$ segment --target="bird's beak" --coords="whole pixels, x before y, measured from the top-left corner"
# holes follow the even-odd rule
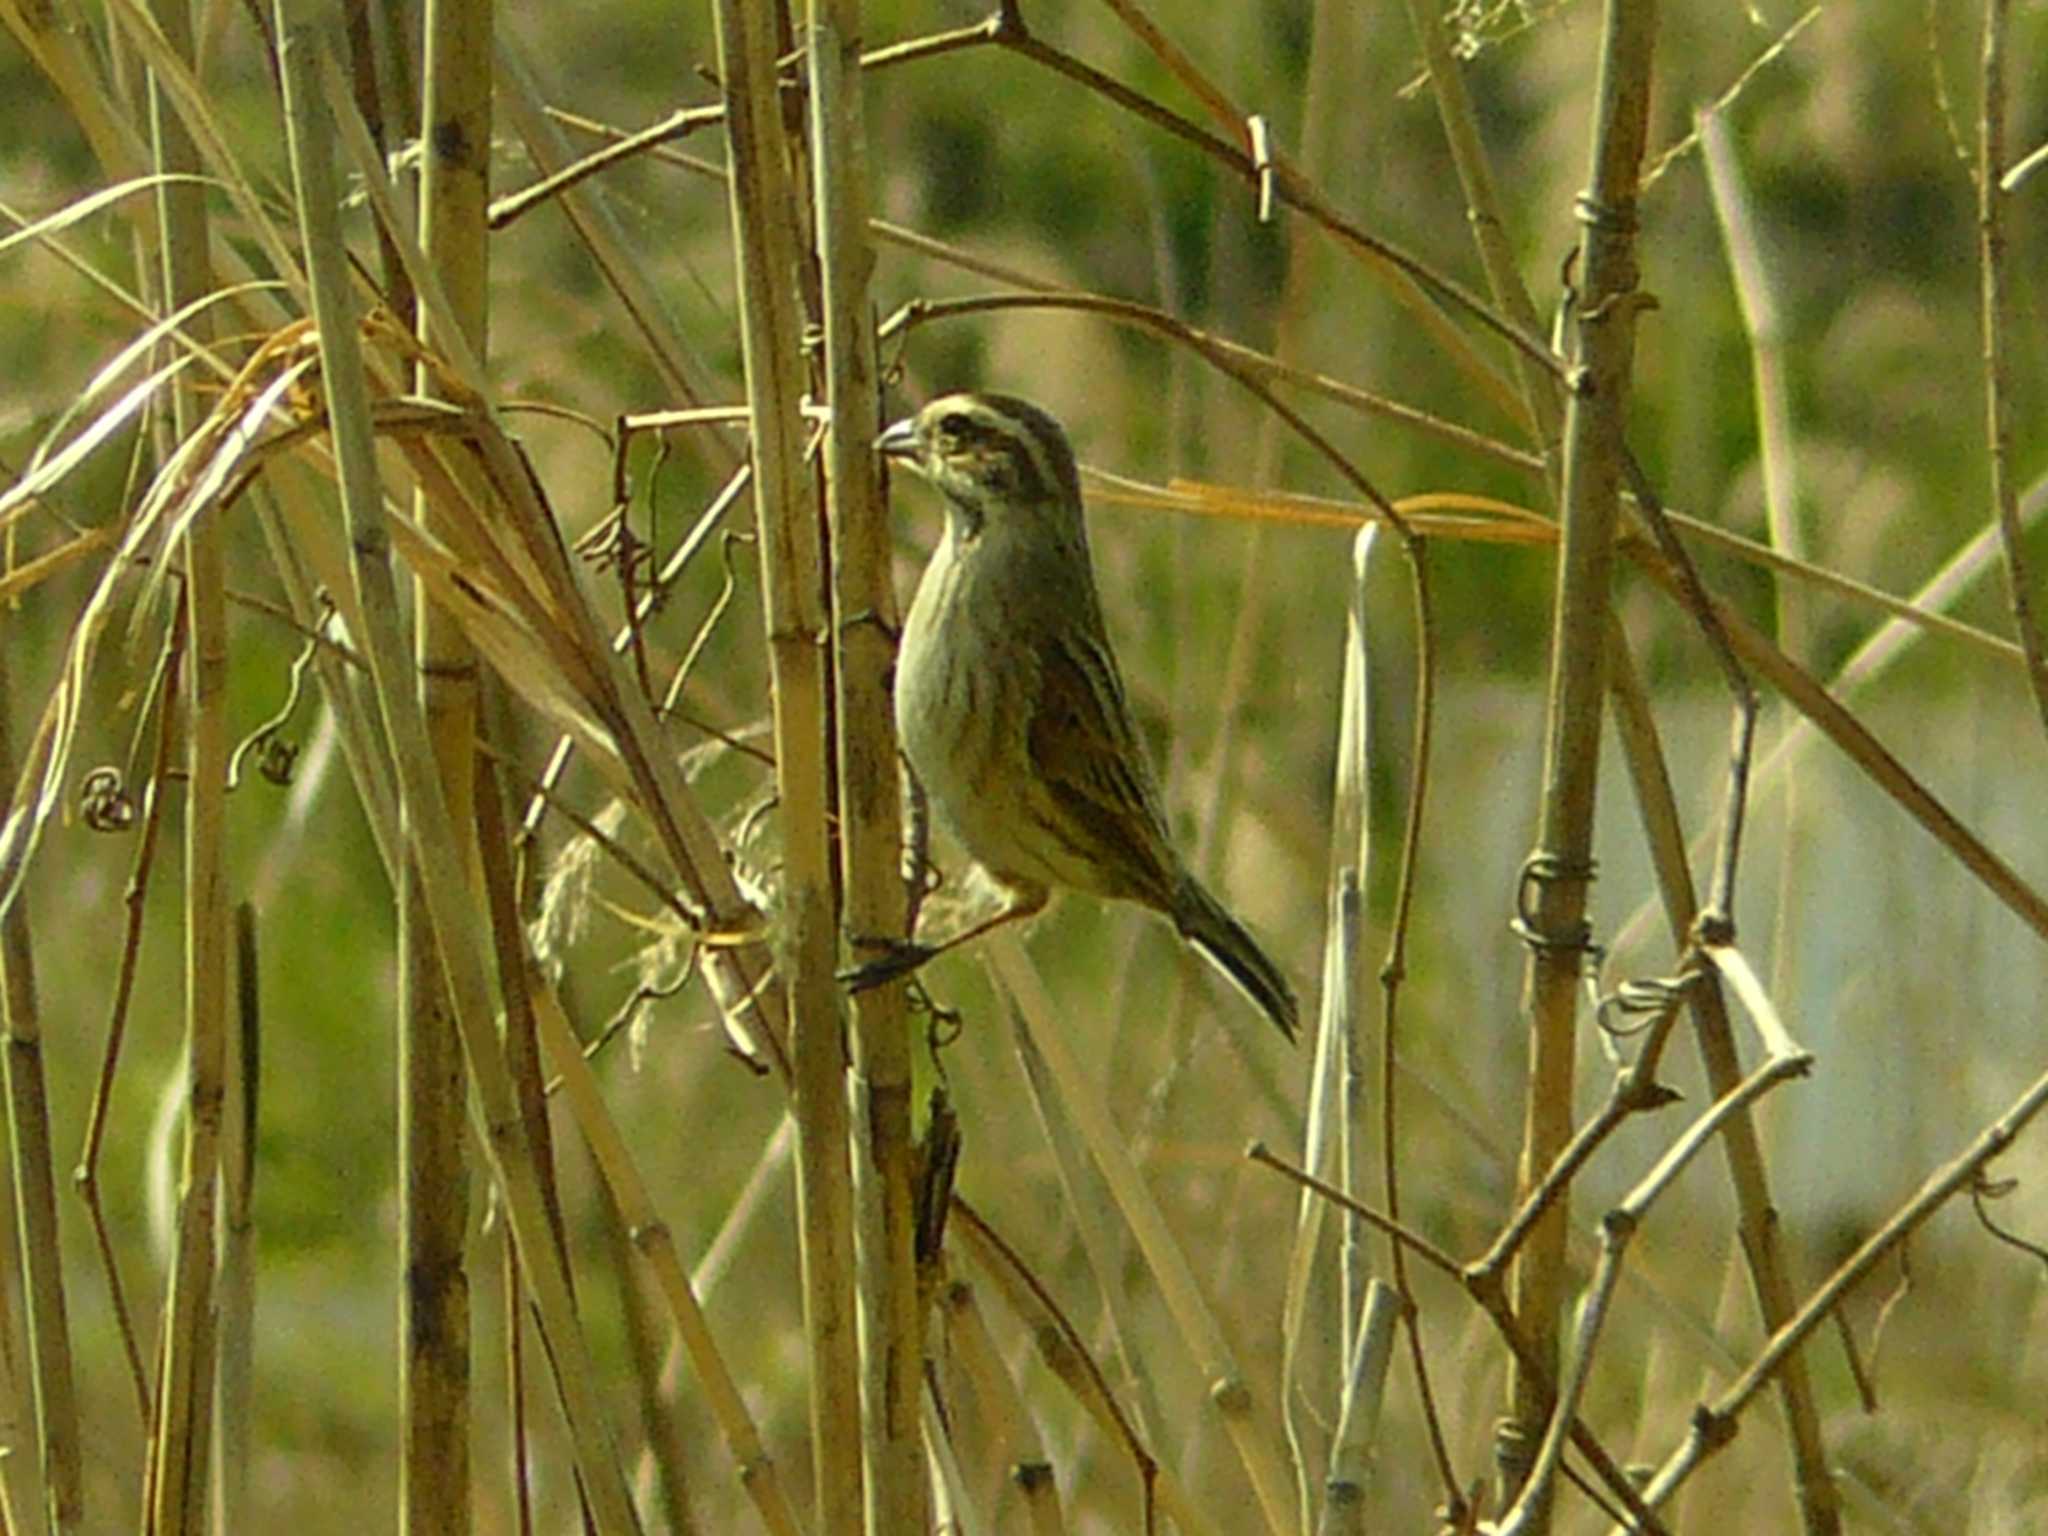
[[[875,441],[875,448],[883,457],[913,461],[917,458],[918,449],[914,418],[904,418],[893,423],[882,432]]]

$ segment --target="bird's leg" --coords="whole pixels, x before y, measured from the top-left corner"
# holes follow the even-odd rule
[[[1042,886],[1009,886],[1007,902],[993,914],[936,945],[876,936],[857,936],[854,942],[864,947],[875,947],[884,950],[876,959],[838,973],[852,992],[861,992],[914,973],[936,957],[970,943],[1002,925],[1036,915],[1046,906],[1050,893]]]

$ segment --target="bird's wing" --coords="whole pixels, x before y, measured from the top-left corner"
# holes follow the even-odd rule
[[[1169,842],[1156,784],[1133,723],[1113,656],[1099,636],[1071,632],[1051,638],[1040,652],[1039,688],[1026,732],[1026,745],[1046,802],[1034,809],[1044,830],[1060,841],[1092,877],[1070,882],[1104,895],[1137,900],[1161,909],[1171,906],[1179,865]]]

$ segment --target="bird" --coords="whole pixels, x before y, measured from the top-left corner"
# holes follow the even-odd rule
[[[856,988],[896,978],[1000,925],[1037,914],[1058,888],[1132,902],[1162,915],[1292,1042],[1300,1023],[1297,997],[1277,964],[1188,868],[1171,841],[1155,774],[1133,721],[1104,620],[1086,532],[1077,465],[1066,434],[1054,416],[1023,400],[999,393],[952,393],[888,427],[875,442],[885,460],[904,465],[939,493],[947,519],[905,619],[896,664],[893,708],[902,752],[942,823],[1005,894],[999,911],[938,946],[896,942],[889,953],[848,973]]]

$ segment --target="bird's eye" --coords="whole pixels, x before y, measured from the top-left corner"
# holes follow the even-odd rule
[[[969,434],[972,426],[971,420],[965,413],[951,412],[942,417],[939,423],[940,432],[946,437],[957,440]]]

